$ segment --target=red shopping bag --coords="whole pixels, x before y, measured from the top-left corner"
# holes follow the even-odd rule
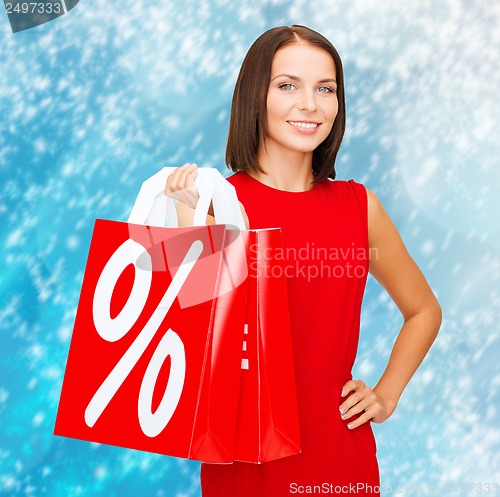
[[[282,247],[282,234],[280,229],[242,231],[247,251],[248,268],[247,307],[244,328],[244,336],[241,379],[234,460],[239,461],[261,463],[295,454],[300,452],[300,438],[290,326],[285,272],[282,259],[276,256]]]
[[[54,434],[209,462],[245,461],[259,463],[300,452],[300,446],[286,286],[282,262],[272,255],[281,247],[281,229],[246,231],[234,189],[216,170],[202,169],[198,175],[205,181],[197,185],[200,195],[193,228],[167,228],[164,218],[175,217],[173,205],[162,193],[167,175],[176,168],[165,168],[144,183],[128,223],[96,220],[80,297]],[[202,226],[211,197],[218,225]]]
[[[242,336],[233,331],[241,328],[246,301],[246,283],[225,291],[220,288],[231,275],[220,276],[225,271],[224,252],[226,229],[224,225],[192,228],[160,228],[101,220],[96,220],[73,333],[54,434],[187,458],[221,462],[232,460],[237,399],[239,386]],[[183,293],[187,307],[181,307]]]
[[[86,440],[204,461],[232,462],[243,338],[242,326],[246,306],[247,264],[238,231],[220,225],[186,228],[170,228],[102,220],[96,220],[80,297],[56,421],[55,434]]]

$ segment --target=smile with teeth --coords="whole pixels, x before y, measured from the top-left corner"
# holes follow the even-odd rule
[[[288,123],[292,125],[297,127],[308,128],[315,128],[319,125],[316,123],[308,123],[298,122],[288,121]]]

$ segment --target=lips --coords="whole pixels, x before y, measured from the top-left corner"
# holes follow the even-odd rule
[[[321,123],[310,121],[286,121],[293,126],[304,129],[314,129],[318,127]]]

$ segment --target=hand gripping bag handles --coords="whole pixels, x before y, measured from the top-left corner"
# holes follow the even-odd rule
[[[55,434],[102,443],[210,462],[229,462],[233,461],[241,368],[242,345],[248,281],[243,239],[238,234],[244,223],[234,189],[215,169],[201,170],[197,182],[200,197],[195,214],[195,227],[177,228],[174,201],[163,194],[167,176],[177,168],[164,168],[144,183],[127,223],[97,219],[95,224],[80,296],[56,421]],[[204,226],[207,212],[212,199],[217,222],[226,224]]]

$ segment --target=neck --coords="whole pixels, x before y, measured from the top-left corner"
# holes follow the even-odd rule
[[[312,168],[312,152],[300,152],[291,150],[283,151],[281,149],[279,154],[273,153],[272,145],[268,144],[267,154],[263,147],[259,147],[259,151],[257,157],[260,165],[267,174],[258,173],[251,173],[254,177],[263,183],[274,188],[287,191],[304,191],[312,189],[312,182],[315,178]]]

